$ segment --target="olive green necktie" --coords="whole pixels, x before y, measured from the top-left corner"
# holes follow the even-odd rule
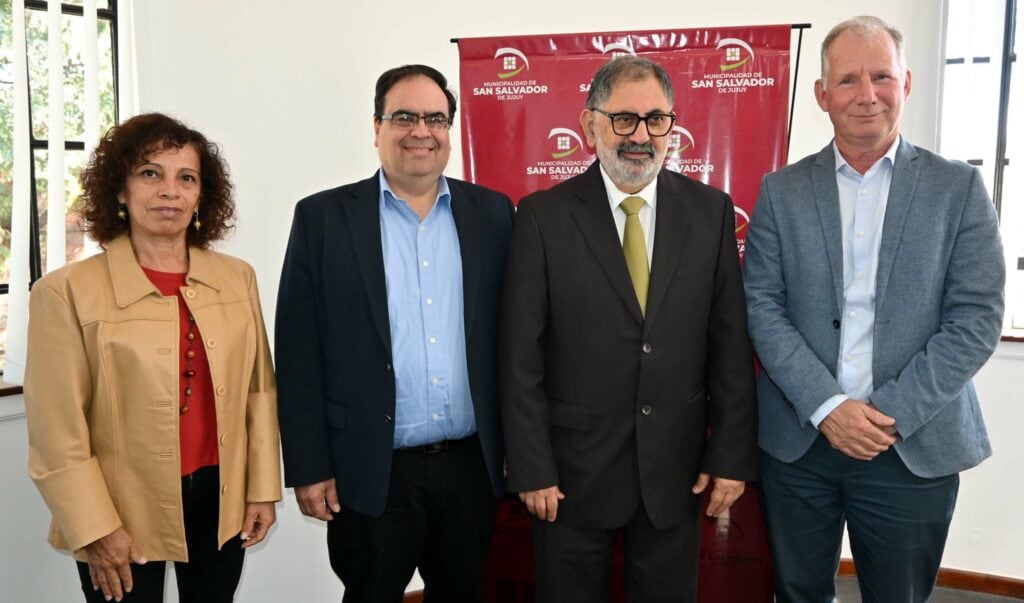
[[[625,198],[620,204],[620,208],[627,214],[623,238],[623,251],[632,282],[642,313],[645,314],[649,282],[649,269],[647,255],[647,248],[642,226],[639,219],[639,212],[645,202],[641,197],[633,196]]]

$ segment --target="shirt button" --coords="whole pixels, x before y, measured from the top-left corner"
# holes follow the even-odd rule
[[[222,446],[226,444],[227,440],[227,439],[226,435],[221,435],[220,439],[219,441]]]
[[[217,345],[215,340],[211,338],[207,340],[206,344],[208,348],[212,349],[216,347],[216,345]]]
[[[856,279],[861,280],[863,280],[863,273],[857,273],[856,275]]]
[[[439,379],[436,377],[435,377],[431,379],[432,384],[436,385],[439,384]]]
[[[867,194],[868,192],[867,188],[861,188],[860,191],[859,191],[862,196]]]
[[[857,314],[856,311],[850,311],[849,314],[850,317],[855,318],[856,318]]]
[[[223,396],[226,392],[227,390],[226,386],[222,385],[221,385],[217,387],[216,391],[217,395]]]
[[[420,232],[424,232],[426,229],[426,227],[424,226],[419,226],[419,230]]]
[[[221,494],[224,495],[226,494],[228,488],[227,485],[223,485],[221,489]]]
[[[190,299],[194,299],[197,295],[196,291],[190,288],[186,289],[184,293],[186,298]]]
[[[847,355],[846,357],[846,361],[848,362],[852,362],[854,358],[853,355]]]
[[[426,304],[428,305],[432,305],[433,301],[432,298],[427,298],[426,300]]]
[[[438,421],[440,419],[440,415],[436,413],[435,413],[431,416],[434,421]]]
[[[861,230],[858,230],[856,234],[857,234],[857,237],[861,238],[865,237],[865,231]]]
[[[652,348],[651,344],[647,343],[644,343],[641,348],[643,353],[646,354],[650,354],[653,348]]]
[[[430,336],[429,341],[432,344],[436,344],[437,342],[436,338],[435,337],[431,337]]]
[[[651,414],[653,410],[651,405],[645,404],[641,407],[641,413],[645,416],[647,416]]]
[[[425,267],[429,267],[429,261],[425,260],[423,261],[422,262],[422,266]]]

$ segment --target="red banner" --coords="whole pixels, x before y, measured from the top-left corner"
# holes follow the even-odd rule
[[[791,26],[772,26],[459,39],[464,178],[506,193],[515,200],[583,172],[597,156],[586,144],[579,122],[593,74],[606,61],[623,53],[652,59],[664,67],[674,82],[676,120],[664,166],[730,193],[735,203],[738,246],[742,257],[748,220],[763,175],[785,165]],[[767,536],[754,486],[732,507],[729,527],[706,521],[701,538],[699,601],[709,603],[759,603],[773,600]],[[520,502],[511,497],[499,503],[496,531],[484,572],[486,600],[494,602],[526,603],[534,600],[530,520]],[[613,560],[611,602],[625,601],[621,542]]]
[[[459,39],[464,178],[504,192],[515,200],[583,172],[595,158],[594,150],[587,146],[579,122],[593,73],[608,59],[625,53],[652,59],[664,67],[673,80],[677,120],[671,135],[665,166],[730,193],[737,208],[737,234],[742,255],[746,226],[763,174],[785,165],[791,25],[676,30]]]

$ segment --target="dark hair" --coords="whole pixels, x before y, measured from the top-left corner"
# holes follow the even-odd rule
[[[151,154],[171,148],[179,149],[188,144],[195,149],[200,158],[200,199],[197,216],[202,225],[201,229],[187,228],[186,237],[187,245],[207,248],[214,241],[222,239],[233,226],[231,222],[235,216],[235,205],[232,197],[233,189],[226,164],[220,156],[218,148],[197,131],[191,129],[179,121],[161,113],[149,113],[136,116],[110,129],[101,139],[80,177],[82,192],[76,204],[87,233],[102,246],[130,230],[129,221],[118,217],[119,197],[124,191],[129,174]]]
[[[671,107],[674,103],[674,97],[672,84],[668,75],[662,67],[652,60],[635,56],[622,56],[612,60],[601,67],[594,75],[590,87],[586,105],[588,109],[600,108],[607,102],[611,95],[613,86],[621,80],[632,81],[641,81],[651,77],[658,80]]]
[[[425,65],[414,64],[397,67],[384,72],[377,80],[375,89],[374,106],[374,117],[379,120],[380,116],[383,115],[386,95],[392,87],[401,81],[416,76],[424,76],[435,82],[444,93],[448,103],[448,114],[449,120],[454,120],[456,109],[456,101],[454,93],[448,89],[447,78],[437,70]]]

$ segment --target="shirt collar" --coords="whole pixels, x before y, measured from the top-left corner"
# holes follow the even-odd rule
[[[899,134],[883,156],[878,159],[875,163],[868,171],[872,169],[885,159],[889,159],[889,165],[894,165],[896,153],[899,147],[902,138]],[[846,166],[848,170],[856,171],[849,164],[838,149],[835,139],[833,138],[832,145],[835,157],[835,168],[837,173]]]
[[[647,185],[639,191],[631,194],[621,191],[615,184],[605,170],[604,166],[599,164],[600,171],[605,187],[609,203],[612,210],[616,210],[624,199],[634,196],[638,196],[644,199],[646,205],[650,206],[652,210],[656,208],[656,200],[657,184],[658,178],[656,177]]]
[[[119,307],[125,307],[152,293],[160,294],[157,288],[150,282],[135,257],[129,236],[125,234],[118,237],[106,245],[106,255],[116,300]],[[198,282],[217,290],[221,290],[221,282],[210,260],[210,251],[190,245],[188,249],[189,257],[189,270],[187,276],[188,282]]]
[[[378,175],[381,192],[381,197],[380,201],[382,210],[387,205],[391,205],[397,207],[397,202],[401,200],[408,209],[407,203],[396,195],[386,179],[383,168],[378,170]],[[449,186],[445,177],[442,174],[438,179],[438,191],[434,207],[441,205],[450,209],[451,199],[451,195]],[[435,210],[432,208],[431,213]]]

